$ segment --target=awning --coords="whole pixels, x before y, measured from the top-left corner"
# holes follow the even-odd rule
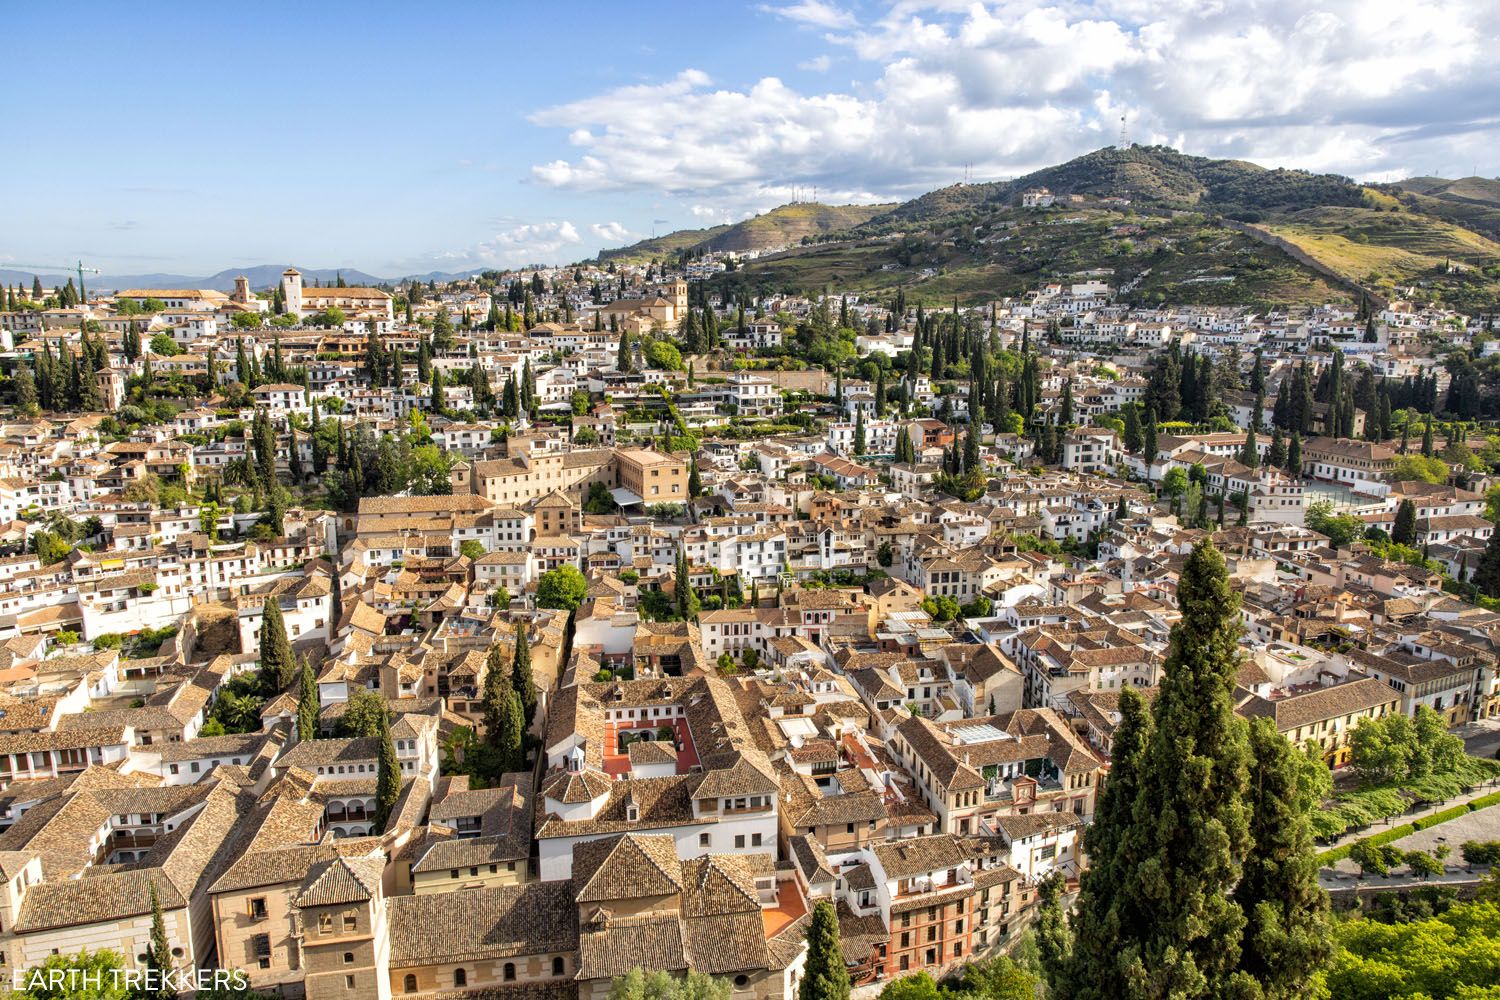
[[[625,488],[621,487],[610,490],[610,495],[617,504],[621,506],[628,506],[643,503],[642,497]]]

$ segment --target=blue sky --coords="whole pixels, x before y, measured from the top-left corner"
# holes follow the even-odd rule
[[[0,156],[6,223],[0,230],[0,263],[55,264],[81,257],[110,273],[202,273],[260,263],[355,267],[380,275],[571,260],[659,231],[741,218],[816,187],[822,201],[901,199],[971,174],[977,181],[1012,176],[1115,141],[1124,114],[1134,141],[1167,142],[1187,151],[1385,179],[1416,173],[1500,173],[1494,39],[1500,36],[1500,6],[1484,0],[1249,0],[1213,5],[1191,0],[978,3],[949,0],[780,0],[712,3],[241,4],[100,3],[12,5],[3,21],[8,107],[37,116],[32,126],[14,126]]]

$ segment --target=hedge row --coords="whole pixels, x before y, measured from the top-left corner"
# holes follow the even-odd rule
[[[1500,792],[1495,792],[1473,800],[1467,804],[1456,806],[1390,829],[1366,838],[1357,838],[1369,842],[1374,846],[1380,846],[1403,838],[1411,834],[1451,820],[1471,812],[1494,805],[1500,805]],[[1319,854],[1318,859],[1322,865],[1331,865],[1347,858],[1355,841]]]

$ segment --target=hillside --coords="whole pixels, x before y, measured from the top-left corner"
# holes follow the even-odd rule
[[[618,249],[601,251],[598,259],[602,262],[644,263],[665,257],[679,250],[746,252],[799,244],[806,238],[823,236],[854,228],[891,209],[891,205],[860,205],[834,206],[803,202],[784,205],[741,222],[704,229],[678,231]]]
[[[1134,146],[1127,148],[1106,147],[1010,181],[951,186],[906,202],[861,228],[864,233],[877,234],[915,223],[939,221],[990,207],[1015,205],[1027,189],[1046,187],[1059,196],[1080,195],[1086,199],[1123,198],[1140,207],[1201,211],[1253,221],[1268,212],[1323,205],[1360,205],[1363,190],[1346,177],[1263,167],[1246,161],[1213,159],[1186,155],[1165,147]]]
[[[1117,286],[1134,287],[1129,297],[1138,302],[1279,305],[1308,304],[1349,299],[1349,295],[1279,251],[1196,216],[1173,218],[1090,209],[1070,210],[1065,221],[1055,214],[1005,209],[990,212],[978,226],[971,222],[921,233],[822,244],[764,258],[718,280],[725,284],[754,291],[815,291],[827,286],[875,294],[903,287],[909,302],[981,304],[998,296],[1020,294],[1045,281],[1076,282],[1099,276]]]
[[[1500,300],[1500,244],[1472,231],[1439,218],[1410,211],[1381,211],[1363,208],[1329,207],[1300,211],[1263,227],[1286,239],[1332,270],[1384,295],[1409,293],[1418,300],[1429,298],[1473,311],[1493,309]]]
[[[1105,148],[1010,181],[948,186],[903,203],[842,234],[840,242],[796,249],[754,262],[726,280],[771,291],[813,291],[834,283],[871,293],[906,286],[908,300],[957,296],[970,303],[1026,290],[1045,280],[1067,281],[1085,270],[1106,274],[1138,301],[1267,305],[1347,300],[1361,287],[1381,297],[1400,295],[1474,311],[1500,307],[1500,202],[1489,204],[1492,181],[1415,178],[1400,185],[1360,185],[1342,176],[1266,168],[1250,162],[1189,156],[1165,147]],[[1291,244],[1334,279],[1295,259],[1285,250],[1232,227],[1247,222]],[[1061,200],[1051,209],[1019,209],[1022,191],[1048,187]]]
[[[1397,182],[1394,186],[1413,193],[1453,201],[1475,203],[1500,208],[1500,179],[1484,178],[1473,176],[1454,180],[1426,176],[1411,178]]]

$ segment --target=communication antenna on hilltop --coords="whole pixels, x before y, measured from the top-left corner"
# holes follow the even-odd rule
[[[668,224],[670,220],[660,219],[652,219],[652,237],[655,238],[657,234],[657,225],[663,225]]]
[[[1129,145],[1128,140],[1127,116],[1122,114],[1120,120],[1120,128],[1118,149],[1127,149]]]

